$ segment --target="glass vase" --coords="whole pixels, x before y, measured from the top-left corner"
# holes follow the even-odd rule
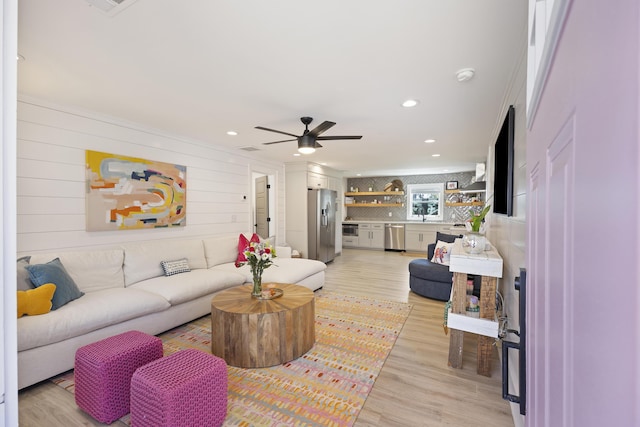
[[[486,239],[484,235],[478,232],[469,232],[464,235],[463,242],[463,248],[467,253],[472,254],[478,254],[482,253],[485,249],[486,243]]]
[[[260,297],[263,295],[262,294],[261,273],[254,272],[253,275],[253,285],[252,294],[251,292],[252,297]]]

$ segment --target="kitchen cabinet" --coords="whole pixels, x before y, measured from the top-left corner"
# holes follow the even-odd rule
[[[323,188],[329,188],[328,183],[328,177],[324,175],[313,172],[307,172],[307,184],[308,188],[314,188],[312,189]]]
[[[355,248],[359,247],[359,236],[345,236],[343,235],[342,239],[342,243],[343,247],[346,247]]]
[[[380,249],[384,249],[384,224],[378,224],[360,223],[358,229],[358,238],[359,242],[358,247],[365,248]]]
[[[395,191],[393,192],[346,192],[345,195],[348,198],[344,201],[347,207],[400,207],[404,206],[404,191]],[[356,201],[352,203],[346,203],[350,199]]]
[[[436,241],[436,234],[438,231],[449,234],[448,229],[451,225],[433,224],[407,224],[405,227],[405,249],[408,251],[422,252],[426,253],[428,244],[435,243]]]

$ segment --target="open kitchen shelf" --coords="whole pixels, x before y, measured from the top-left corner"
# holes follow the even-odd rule
[[[456,194],[460,194],[462,199],[466,199],[467,198],[466,194],[471,194],[475,192],[470,192],[462,191],[459,189],[454,190],[445,190],[444,193],[448,196],[445,202],[445,206],[452,207],[477,206],[483,206],[485,202],[481,201],[458,201],[456,199],[460,198],[455,196],[449,197]],[[483,193],[484,191],[478,191],[478,193]],[[456,201],[451,201],[455,199]]]
[[[345,206],[350,207],[401,207],[405,205],[401,203],[351,203],[349,204],[345,204]]]
[[[391,192],[345,192],[345,196],[398,196],[402,196],[404,195],[404,191],[393,191]]]
[[[485,202],[477,201],[475,202],[445,202],[446,207],[447,206],[453,207],[464,206],[483,206]]]

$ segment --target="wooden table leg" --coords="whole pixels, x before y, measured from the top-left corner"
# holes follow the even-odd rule
[[[479,317],[493,320],[495,317],[496,306],[495,302],[496,298],[496,293],[497,279],[494,277],[483,276],[482,279],[480,301],[480,310]],[[494,338],[479,335],[477,347],[477,373],[486,376],[490,376],[491,372],[491,358],[493,351]]]
[[[466,292],[467,274],[454,272],[453,275],[453,290],[451,312],[464,315],[466,306]],[[450,341],[448,365],[454,368],[462,368],[462,359],[464,332],[459,330],[450,329]]]

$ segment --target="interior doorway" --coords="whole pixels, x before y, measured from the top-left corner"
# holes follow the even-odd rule
[[[275,175],[257,171],[251,171],[251,188],[252,192],[251,203],[251,218],[253,231],[263,238],[274,238],[276,234],[276,205],[277,193],[275,187],[276,180]]]
[[[254,181],[254,191],[255,197],[254,201],[255,213],[255,224],[254,222],[255,232],[261,237],[266,238],[270,235],[269,230],[269,224],[270,220],[269,215],[269,191],[268,176],[257,177]]]

